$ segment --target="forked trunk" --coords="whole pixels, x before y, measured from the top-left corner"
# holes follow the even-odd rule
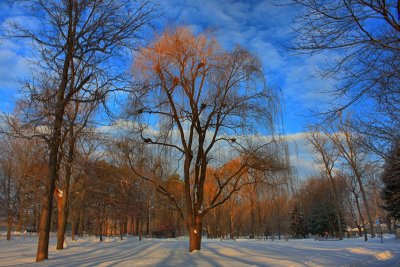
[[[69,130],[70,139],[68,145],[69,147],[67,163],[65,167],[65,178],[64,185],[61,192],[62,197],[61,206],[58,210],[61,211],[61,219],[59,215],[57,235],[57,250],[60,250],[64,248],[65,234],[68,216],[68,211],[69,191],[69,187],[72,174],[72,167],[75,151],[75,141],[73,125],[72,123]],[[78,105],[75,107],[78,108]]]
[[[67,191],[63,191],[65,192],[64,198],[63,196],[61,208],[62,209],[61,220],[58,225],[57,240],[57,250],[65,248],[63,247],[65,236],[66,227],[67,223],[68,215],[68,203]]]

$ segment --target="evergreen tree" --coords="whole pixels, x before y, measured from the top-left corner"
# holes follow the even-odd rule
[[[297,205],[295,205],[294,209],[291,213],[291,220],[290,231],[293,237],[298,238],[302,238],[306,237],[307,232],[304,217],[304,213],[299,209]]]
[[[387,159],[384,168],[384,172],[382,176],[382,182],[384,183],[384,187],[382,191],[382,197],[385,202],[384,208],[389,211],[392,216],[397,219],[400,219],[400,140],[394,146],[394,147]]]

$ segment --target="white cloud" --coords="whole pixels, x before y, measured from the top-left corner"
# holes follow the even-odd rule
[[[281,137],[285,139],[288,145],[291,164],[295,169],[301,179],[304,179],[314,174],[319,170],[319,166],[315,162],[309,145],[306,140],[308,132],[299,132],[297,133],[287,134]],[[117,122],[112,125],[99,127],[98,129],[100,132],[109,134],[111,137],[115,137],[126,134],[134,134],[128,132],[138,125],[137,124],[129,121],[118,120]],[[229,146],[222,144],[216,144],[213,149],[212,153],[214,157],[211,164],[222,164],[236,156],[232,152]],[[150,137],[153,138],[157,136],[159,132],[159,125],[148,126],[144,133],[146,138]],[[179,145],[180,142],[178,134],[175,129],[172,133],[172,143]],[[258,138],[257,140],[263,139],[265,141],[270,140],[270,137],[256,137],[254,136],[250,138]],[[241,139],[247,139],[244,137],[234,136],[239,143]],[[226,136],[227,139],[232,138],[232,136]],[[177,161],[180,156],[176,156]]]

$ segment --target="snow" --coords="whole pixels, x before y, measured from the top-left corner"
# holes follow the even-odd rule
[[[49,259],[34,266],[230,266],[365,266],[400,266],[400,240],[391,235],[385,235],[384,243],[380,245],[380,239],[376,238],[364,243],[363,238],[353,239],[346,239],[342,241],[314,241],[314,239],[292,240],[287,241],[281,240],[253,240],[237,239],[237,242],[226,240],[211,240],[203,239],[201,250],[194,253],[188,254],[188,238],[179,239],[144,239],[140,241],[134,237],[123,240],[116,238],[107,238],[101,244],[96,238],[88,238],[75,241],[68,240],[68,248],[61,251],[55,251],[56,240],[52,237],[49,252]],[[24,266],[34,262],[37,243],[37,237],[22,236],[14,237],[12,241],[0,240],[0,266]]]
[[[56,192],[58,197],[61,198],[63,197],[64,193],[61,189],[57,188],[56,187]]]

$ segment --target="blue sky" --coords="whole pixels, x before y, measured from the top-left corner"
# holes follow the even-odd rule
[[[302,168],[301,172],[310,173],[312,169],[311,157],[304,144],[304,126],[314,121],[309,110],[323,110],[327,108],[330,101],[329,95],[320,92],[332,89],[333,81],[319,79],[316,74],[318,67],[332,59],[335,55],[319,53],[312,56],[306,55],[299,56],[288,52],[287,48],[293,40],[291,28],[296,11],[289,7],[279,7],[271,5],[270,0],[263,1],[207,0],[160,0],[159,4],[163,8],[164,16],[159,22],[159,29],[169,26],[186,25],[191,27],[194,32],[200,32],[206,29],[211,29],[224,49],[230,49],[237,44],[245,47],[260,58],[263,63],[267,82],[271,86],[280,89],[284,100],[284,111],[283,118],[286,134],[297,141],[296,145],[291,144],[291,151],[294,160],[298,160],[298,168]],[[8,40],[0,40],[0,111],[11,112],[20,86],[18,81],[30,75],[27,59],[32,56],[29,45]],[[27,20],[22,11],[15,7],[11,8],[5,5],[3,1],[0,5],[0,24],[4,26],[4,22],[7,18],[16,17],[22,20]],[[124,66],[127,70],[130,66]]]
[[[305,125],[313,121],[309,110],[320,111],[326,109],[329,103],[330,96],[320,92],[332,89],[332,81],[319,79],[316,74],[318,66],[325,64],[334,55],[322,54],[297,56],[287,50],[293,40],[293,36],[291,28],[296,11],[289,7],[280,7],[271,5],[270,0],[262,1],[238,1],[232,0],[216,1],[206,0],[202,1],[196,0],[170,0],[160,2],[165,11],[165,16],[163,20],[163,25],[189,25],[195,32],[210,29],[214,30],[216,37],[224,48],[229,49],[238,44],[244,46],[260,58],[263,63],[268,85],[281,89],[283,95],[285,112],[284,117],[286,132],[291,134],[303,131]]]

